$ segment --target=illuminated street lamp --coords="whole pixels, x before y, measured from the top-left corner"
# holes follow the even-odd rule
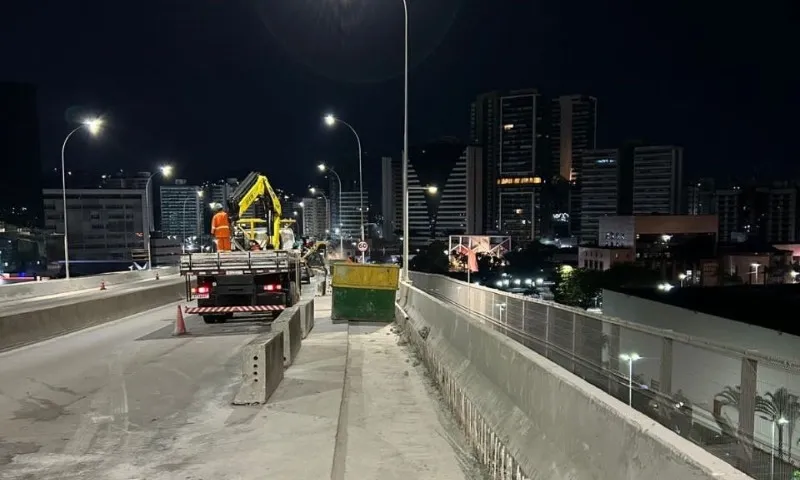
[[[333,225],[332,224],[331,211],[330,211],[328,198],[323,191],[314,187],[309,187],[309,192],[313,195],[320,195],[324,199],[327,217],[327,226]],[[326,228],[324,233],[328,234],[330,229]]]
[[[103,120],[98,117],[91,117],[83,120],[81,124],[68,133],[62,144],[61,155],[62,192],[64,223],[64,245],[65,267],[65,278],[70,279],[69,253],[68,232],[67,210],[66,189],[65,150],[68,141],[72,135],[82,128],[86,128],[92,136],[98,135],[103,124]]]
[[[183,203],[182,212],[182,228],[183,232],[182,249],[185,254],[186,242],[187,239],[186,234],[186,223],[185,219],[186,215],[186,206],[188,201],[192,199],[202,199],[204,195],[203,190],[197,190],[195,196],[191,195],[187,196]],[[198,207],[197,215],[199,216],[200,212]]]
[[[363,193],[363,179],[362,156],[362,150],[360,138],[353,126],[343,120],[331,114],[329,114],[324,117],[325,124],[331,127],[338,123],[340,123],[348,127],[355,137],[358,148],[359,172],[360,207],[359,205],[360,219],[360,224],[361,242],[365,242],[364,216]],[[365,252],[362,252],[362,263],[365,262]]]
[[[632,393],[633,367],[633,363],[642,358],[636,353],[631,353],[629,354],[620,354],[619,357],[622,360],[628,363],[629,382],[629,406],[632,406]]]
[[[778,425],[778,428],[782,429],[784,425],[788,424],[789,422],[786,418],[782,417],[777,418],[769,418],[771,421],[771,449],[770,454],[771,458],[770,467],[770,479],[774,479],[774,471],[775,449],[775,435],[776,425]]]
[[[336,234],[340,236],[340,255],[344,255],[343,245],[342,224],[341,220],[342,212],[342,183],[340,178],[338,174],[334,169],[327,166],[323,163],[318,165],[319,172],[323,172],[329,171],[334,174],[338,182],[339,187],[338,200],[338,224],[334,230]]]
[[[151,246],[150,236],[152,228],[151,229],[152,222],[149,192],[149,187],[154,176],[160,173],[165,178],[169,178],[172,174],[174,168],[170,165],[162,165],[157,172],[151,174],[148,178],[145,187],[145,205],[147,221],[145,227],[145,242],[147,250],[147,261],[148,263],[147,268],[149,271],[152,267]]]

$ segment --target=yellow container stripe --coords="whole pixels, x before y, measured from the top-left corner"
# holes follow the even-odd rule
[[[335,287],[386,290],[397,290],[399,281],[399,267],[395,265],[367,264],[356,264],[345,263],[341,264],[336,264],[333,269],[332,286]]]

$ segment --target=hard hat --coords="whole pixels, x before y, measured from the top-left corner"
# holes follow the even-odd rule
[[[219,203],[214,203],[211,210],[218,211],[223,209],[223,206]]]

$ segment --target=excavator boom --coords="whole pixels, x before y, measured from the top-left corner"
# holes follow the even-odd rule
[[[237,187],[227,200],[229,215],[234,224],[243,218],[249,208],[260,201],[268,209],[272,211],[273,217],[273,227],[270,236],[270,242],[273,248],[277,250],[281,248],[281,241],[282,205],[266,176],[256,172],[251,172]]]

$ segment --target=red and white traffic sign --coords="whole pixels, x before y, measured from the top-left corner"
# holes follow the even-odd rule
[[[360,252],[365,252],[368,250],[368,246],[367,242],[363,241],[362,241],[358,243],[357,247]]]

